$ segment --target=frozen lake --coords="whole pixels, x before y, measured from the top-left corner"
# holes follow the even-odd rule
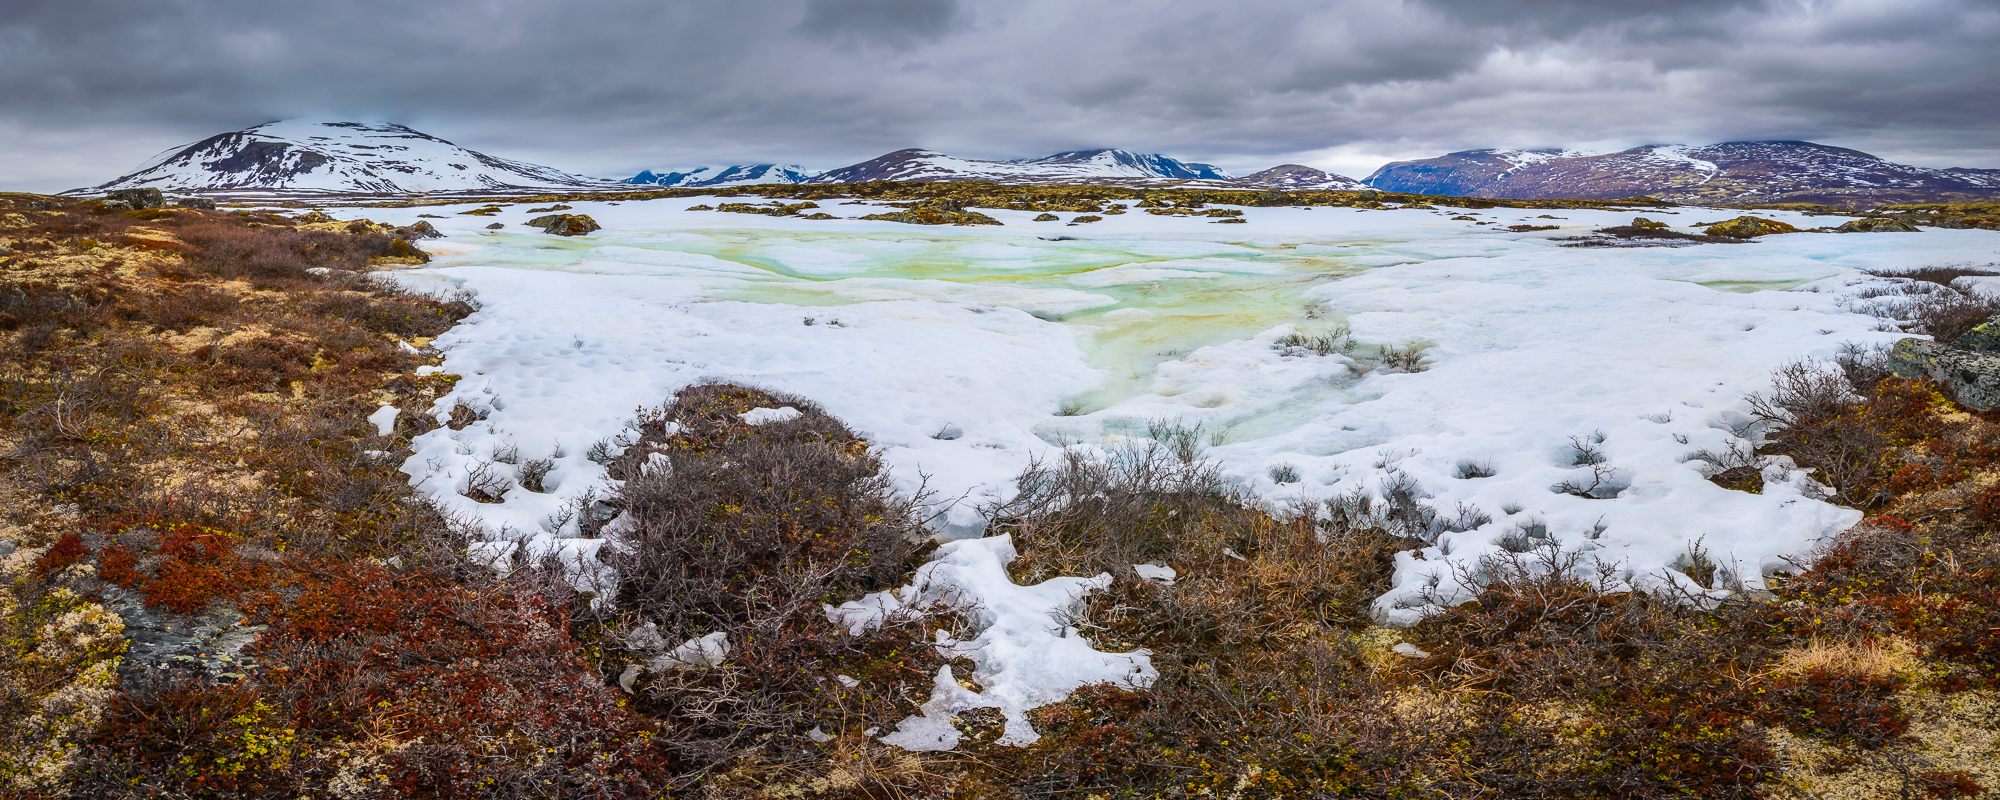
[[[1705,480],[1692,452],[1725,449],[1745,422],[1743,399],[1785,362],[1898,338],[1857,294],[1866,270],[2000,263],[2000,233],[1928,229],[1916,234],[1787,234],[1747,244],[1659,248],[1567,248],[1559,239],[1630,221],[1633,211],[1246,208],[1247,225],[1133,212],[1085,225],[1030,221],[1036,213],[987,210],[1003,227],[931,227],[847,219],[820,221],[684,210],[714,197],[617,203],[573,203],[605,230],[567,240],[527,228],[525,204],[491,217],[457,216],[462,207],[335,210],[336,215],[407,224],[425,211],[448,237],[423,244],[438,256],[410,280],[475,292],[482,309],[438,341],[459,388],[429,413],[463,401],[490,412],[485,423],[423,435],[405,470],[449,507],[484,523],[496,540],[586,555],[599,545],[553,523],[561,506],[604,479],[583,452],[690,382],[726,380],[799,394],[819,403],[874,441],[904,488],[923,480],[951,505],[942,518],[954,536],[978,531],[978,506],[1006,496],[1020,468],[1060,447],[1114,447],[1162,419],[1195,426],[1228,474],[1270,502],[1381,492],[1386,482],[1412,481],[1443,516],[1492,521],[1440,535],[1435,546],[1403,555],[1395,586],[1378,604],[1385,620],[1408,623],[1422,613],[1425,592],[1453,594],[1453,571],[1528,535],[1601,559],[1632,585],[1686,580],[1669,570],[1697,540],[1749,587],[1860,515],[1813,499],[1806,475],[1776,469],[1763,495],[1724,490]],[[506,445],[528,458],[559,455],[548,495],[515,488],[497,505],[458,496],[468,469]],[[1613,481],[1600,498],[1558,493],[1550,487],[1583,475],[1571,439],[1597,442]],[[1280,346],[1286,334],[1322,335],[1346,328],[1357,346],[1328,354]],[[1678,226],[1727,219],[1741,212],[1685,208],[1640,214]],[[1385,364],[1383,348],[1416,349],[1419,372]],[[853,218],[882,208],[826,200],[821,211]],[[1758,212],[1805,228],[1843,220]],[[1508,232],[1512,224],[1559,225],[1558,231]]]

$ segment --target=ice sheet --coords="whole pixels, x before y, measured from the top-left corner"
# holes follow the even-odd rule
[[[820,403],[874,441],[904,491],[927,485],[941,501],[939,524],[951,536],[979,532],[978,503],[1006,497],[1020,467],[1060,446],[1091,448],[1142,434],[1150,418],[1202,425],[1228,475],[1273,502],[1381,491],[1385,481],[1407,476],[1443,514],[1474,507],[1493,520],[1402,556],[1394,587],[1377,605],[1384,622],[1407,623],[1468,595],[1458,577],[1524,536],[1602,560],[1615,577],[1637,586],[1686,581],[1670,569],[1697,540],[1748,588],[1859,516],[1811,498],[1808,477],[1780,469],[1763,495],[1724,490],[1706,481],[1691,454],[1728,445],[1744,417],[1743,395],[1764,388],[1771,370],[1795,358],[1833,356],[1843,344],[1893,341],[1878,318],[1855,312],[1861,269],[1995,262],[2000,233],[1928,229],[1918,234],[1789,234],[1748,244],[1649,249],[1562,248],[1562,238],[1630,220],[1630,211],[1487,209],[1455,222],[1461,211],[1245,208],[1247,225],[1130,213],[1080,227],[1031,222],[1033,212],[989,210],[1002,227],[936,228],[852,219],[817,221],[683,210],[711,198],[575,205],[606,228],[572,240],[518,231],[526,210],[435,220],[454,250],[408,278],[476,292],[482,309],[439,341],[459,388],[427,412],[442,415],[461,400],[488,414],[481,424],[424,434],[404,470],[445,505],[533,552],[588,553],[561,510],[604,479],[583,451],[691,382],[726,379],[799,394]],[[471,470],[511,443],[526,457],[556,456],[546,495],[510,487],[501,503],[477,503],[458,494]],[[1551,491],[1577,475],[1571,437],[1597,439],[1624,490],[1606,500]],[[1344,322],[1364,346],[1345,356],[1280,352],[1276,340],[1289,332],[1323,333]],[[1384,345],[1421,348],[1423,372],[1383,370],[1371,354]],[[1644,214],[1683,228],[1738,212],[1684,208]],[[1808,228],[1842,221],[1773,211],[1765,215]],[[409,223],[419,208],[344,212]],[[823,211],[854,218],[882,207],[825,203]],[[1554,232],[1506,232],[1516,223],[1564,225]],[[1459,478],[1467,462],[1492,467],[1492,477]]]

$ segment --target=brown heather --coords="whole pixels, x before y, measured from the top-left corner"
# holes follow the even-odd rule
[[[472,309],[461,300],[406,295],[370,278],[371,270],[423,260],[420,251],[379,225],[224,211],[105,213],[88,202],[5,194],[0,263],[0,532],[22,548],[0,559],[0,797],[228,798],[565,797],[864,798],[943,797],[1789,798],[1973,797],[2000,783],[1993,744],[2000,694],[2000,417],[1968,413],[1931,384],[1887,379],[1875,353],[1783,370],[1756,404],[1776,451],[1818,469],[1843,501],[1871,514],[1808,569],[1722,603],[1615,592],[1563,576],[1572,563],[1532,546],[1483,566],[1487,592],[1407,631],[1375,626],[1369,602],[1387,588],[1393,555],[1444,525],[1478,524],[1477,508],[1443,520],[1406,485],[1383,504],[1351,496],[1274,515],[1230,488],[1201,454],[1202,433],[1157,425],[1147,445],[1102,462],[1073,458],[1032,468],[993,526],[1017,537],[1016,580],[1108,572],[1115,580],[1069,622],[1106,649],[1149,648],[1161,677],[1146,691],[1093,686],[1031,715],[1043,740],[1026,749],[993,745],[998,719],[967,714],[959,751],[913,755],[872,738],[918,708],[943,660],[927,642],[962,619],[908,618],[857,636],[828,622],[819,607],[901,584],[924,555],[916,502],[890,494],[869,444],[807,400],[732,385],[694,386],[643,415],[639,442],[595,448],[624,488],[577,510],[598,531],[614,509],[629,515],[610,557],[624,581],[614,601],[592,605],[542,565],[524,564],[502,579],[463,560],[464,534],[412,492],[397,470],[412,435],[474,417],[406,414],[388,437],[363,420],[380,403],[425,410],[455,378],[415,376],[430,340]],[[1077,212],[1115,198],[1190,210],[1228,193],[1077,187],[1039,194],[986,184],[841,188],[916,204],[980,192]],[[667,644],[727,631],[731,656],[715,669],[640,669]],[[236,629],[240,646],[165,647],[162,630]],[[1720,486],[1761,491],[1745,451],[1716,457]],[[798,419],[752,427],[736,416],[752,407],[798,407]],[[1171,586],[1141,580],[1130,565],[1151,562],[1179,571]],[[1941,331],[1961,323],[1959,309],[1936,309],[1918,322]],[[1687,571],[1711,587],[1730,576],[1697,557]]]

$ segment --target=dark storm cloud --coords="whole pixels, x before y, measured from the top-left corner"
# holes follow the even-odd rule
[[[811,0],[807,4],[805,17],[800,26],[801,31],[829,38],[905,47],[917,41],[933,41],[948,32],[958,17],[959,8],[956,0]]]
[[[2000,167],[2000,7],[1983,0],[1701,0],[1674,3],[1577,0],[1264,0],[1254,3],[1028,0],[745,0],[731,3],[616,0],[559,4],[509,0],[415,3],[366,0],[321,4],[204,0],[135,2],[13,0],[0,18],[0,188],[60,189],[104,180],[169,146],[278,118],[324,117],[396,120],[485,151],[594,174],[627,174],[643,167],[776,159],[833,167],[911,145],[976,157],[1021,157],[1080,147],[1125,146],[1244,169],[1297,160],[1362,173],[1383,160],[1485,146],[1609,146],[1754,138],[1806,138],[1924,163]]]

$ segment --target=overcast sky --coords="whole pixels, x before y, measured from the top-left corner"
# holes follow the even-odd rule
[[[50,191],[104,182],[168,148],[267,121],[296,117],[399,122],[477,150],[597,176],[625,177],[643,168],[777,161],[829,169],[913,145],[976,158],[1021,158],[1086,147],[1121,147],[1216,164],[1239,174],[1290,161],[1362,177],[1384,162],[1483,147],[1614,147],[1764,138],[1807,139],[1928,166],[2000,167],[2000,3],[1995,0],[1346,0],[1223,2],[1004,0],[608,0],[604,2],[292,0],[0,0],[0,189]]]

